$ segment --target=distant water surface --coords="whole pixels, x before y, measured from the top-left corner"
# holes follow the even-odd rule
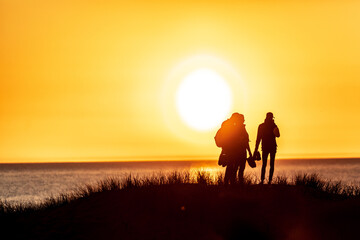
[[[180,171],[188,170],[193,171],[202,170],[212,172],[210,173],[224,172],[225,168],[219,167],[216,161],[164,161],[142,162],[124,162],[58,163],[20,164],[0,164],[0,200],[12,203],[40,202],[50,196],[54,196],[74,190],[78,187],[87,184],[93,184],[107,177],[111,177],[116,176],[122,178],[130,174],[133,176],[146,176],[154,174],[171,172],[175,170]],[[342,181],[344,184],[360,186],[360,159],[307,159],[305,160],[276,160],[274,176],[283,175],[291,177],[298,173],[317,173],[324,179],[334,181]],[[245,173],[259,178],[261,166],[261,162],[257,162],[258,166],[253,170],[247,165]]]

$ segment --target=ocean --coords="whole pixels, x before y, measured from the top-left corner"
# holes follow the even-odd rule
[[[143,176],[150,176],[159,173],[166,173],[175,171],[197,171],[199,170],[208,171],[214,174],[225,171],[225,169],[217,165],[217,161],[211,160],[206,161],[163,161],[141,162],[94,162],[72,163],[45,163],[23,164],[0,164],[0,200],[15,204],[22,203],[37,203],[42,201],[51,196],[55,197],[62,193],[66,193],[77,189],[77,188],[86,184],[94,184],[99,181],[108,177],[118,177],[123,178],[130,175],[142,177]],[[286,176],[290,178],[299,173],[316,173],[325,180],[334,181],[341,181],[343,184],[360,186],[360,159],[354,158],[352,159],[332,159],[276,160],[274,177],[279,176]],[[257,178],[260,176],[261,162],[257,162],[257,167],[253,169],[247,166],[244,174],[249,174]],[[269,165],[266,171],[268,175]]]

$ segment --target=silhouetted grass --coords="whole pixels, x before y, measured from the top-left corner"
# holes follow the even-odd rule
[[[280,185],[286,185],[290,184],[290,183],[289,179],[285,176],[277,176],[275,179],[274,183]]]
[[[351,186],[345,185],[340,181],[326,181],[320,178],[318,174],[308,174],[304,173],[306,174],[296,174],[293,180],[293,184],[296,186],[302,186],[306,188],[307,189],[311,189],[319,192],[324,193],[337,197],[349,198],[354,197],[360,197],[360,188],[356,186]]]
[[[319,174],[308,174],[304,173],[306,174],[299,174],[295,175],[294,180],[293,180],[295,185],[298,186],[303,186],[308,187],[313,189],[317,189],[319,190],[323,189],[325,185],[325,181],[321,180],[318,175]]]
[[[196,184],[204,186],[220,186],[224,185],[224,175],[221,171],[213,175],[208,171],[197,171],[193,172],[187,171],[181,172],[175,171],[167,174],[161,173],[146,177],[135,177],[130,174],[126,178],[112,177],[104,179],[93,185],[85,185],[72,192],[61,194],[56,197],[51,197],[39,204],[32,203],[22,204],[24,203],[14,204],[9,204],[8,202],[0,200],[0,214],[18,214],[37,211],[59,207],[80,199],[85,199],[97,194],[112,191],[124,191],[132,189],[137,189],[145,187],[168,185]],[[326,181],[320,178],[318,174],[305,174],[296,174],[292,179],[284,176],[278,176],[273,180],[273,185],[300,187],[304,189],[331,197],[350,198],[360,197],[360,188],[355,186],[347,186],[339,182]],[[247,186],[256,185],[259,181],[258,176],[245,174],[243,185]]]

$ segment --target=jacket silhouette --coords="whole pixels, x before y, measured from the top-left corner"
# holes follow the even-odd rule
[[[261,183],[264,183],[266,169],[267,161],[268,156],[270,155],[270,164],[269,183],[271,184],[274,171],[275,155],[276,155],[277,147],[276,138],[281,136],[278,128],[274,121],[273,113],[268,112],[265,119],[264,123],[260,124],[258,128],[257,139],[256,141],[255,152],[258,151],[259,144],[261,143],[262,149],[262,161],[263,161],[261,173]]]
[[[244,122],[244,115],[237,113],[233,113],[231,118],[223,122],[222,126],[220,130],[224,132],[220,133],[223,137],[222,152],[221,154],[226,158],[226,168],[224,180],[225,184],[231,183],[232,184],[236,182],[236,175],[238,171],[239,182],[242,183],[243,181],[243,175],[245,168],[247,153],[247,149],[251,157],[251,153],[249,145],[249,136],[246,130]]]

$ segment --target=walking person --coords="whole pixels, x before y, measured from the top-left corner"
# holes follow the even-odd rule
[[[280,133],[278,128],[274,121],[273,113],[268,112],[265,119],[264,123],[260,124],[258,128],[257,138],[256,143],[254,154],[257,152],[261,141],[262,149],[262,159],[261,180],[261,184],[263,184],[265,177],[267,161],[268,156],[270,155],[270,165],[269,180],[269,184],[271,184],[273,176],[274,171],[275,157],[277,149],[276,137],[280,137]]]
[[[249,136],[246,130],[244,122],[244,115],[237,113],[233,113],[230,119],[223,122],[222,126],[216,135],[215,138],[217,145],[222,147],[222,152],[219,160],[224,157],[223,163],[225,163],[220,165],[226,166],[224,181],[226,185],[230,183],[230,184],[234,184],[236,181],[236,176],[238,172],[239,183],[243,183],[243,176],[245,168],[246,162],[247,150],[251,158],[252,156],[251,151],[249,145]],[[222,137],[222,143],[218,144],[219,141]]]

